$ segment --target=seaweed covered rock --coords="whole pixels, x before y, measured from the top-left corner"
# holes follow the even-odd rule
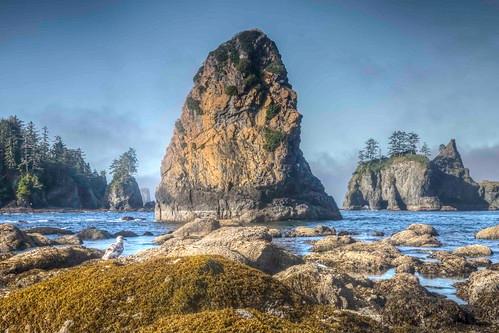
[[[478,319],[499,325],[499,271],[485,269],[471,274],[468,280],[462,283],[457,283],[458,295],[469,302],[472,308],[473,313]]]
[[[499,239],[499,225],[494,225],[496,226],[493,226],[483,229],[476,233],[475,238],[480,239],[484,239],[495,240]]]
[[[306,261],[315,262],[334,268],[337,272],[352,273],[381,273],[394,266],[392,261],[401,255],[400,251],[393,245],[383,242],[374,242],[370,243],[364,242],[356,242],[344,245],[332,248],[332,249],[320,252],[313,252],[305,256]]]
[[[420,247],[437,247],[441,246],[441,243],[436,236],[439,234],[436,231],[432,226],[425,224],[412,224],[405,230],[401,231],[394,234],[390,237],[384,240],[394,245],[398,245]]]
[[[334,235],[335,236],[328,236],[313,243],[312,250],[314,252],[323,252],[332,250],[338,247],[356,242],[356,240],[350,236],[346,235],[342,236],[338,236]]]
[[[270,276],[251,268],[219,257],[204,257],[174,259],[160,258],[121,266],[118,262],[103,262],[93,263],[63,272],[50,279],[29,287],[13,292],[0,300],[0,331],[25,332],[28,325],[32,331],[45,332],[57,332],[67,320],[73,320],[72,331],[79,332],[134,331],[153,323],[164,316],[231,308],[249,308],[281,317],[292,319],[296,317],[299,309],[304,303],[304,299]]]
[[[313,174],[300,149],[300,130],[301,116],[297,110],[297,95],[288,82],[287,73],[276,45],[262,31],[250,30],[241,32],[209,54],[203,65],[194,78],[194,86],[187,97],[180,118],[176,123],[173,136],[161,166],[161,182],[156,193],[156,219],[163,221],[190,221],[198,217],[207,217],[243,222],[266,221],[293,219],[340,219],[341,215],[333,198],[325,193],[323,185]]]
[[[347,274],[337,273],[331,269],[320,265],[307,263],[307,264],[293,266],[273,276],[288,286],[298,293],[311,299],[318,304],[325,304],[340,308],[355,310],[366,309],[379,309],[384,301],[374,292],[372,281],[364,278],[356,278]]]
[[[142,329],[139,333],[217,333],[221,332],[228,333],[299,333],[303,332],[312,333],[378,333],[387,332],[387,329],[377,322],[367,317],[348,311],[342,311],[324,307],[310,309],[299,321],[292,321],[272,314],[264,313],[254,309],[229,309],[210,311],[205,311],[193,314],[166,316],[161,318],[151,325]]]
[[[472,318],[454,302],[439,296],[432,294],[420,285],[418,278],[411,274],[402,273],[398,273],[391,279],[377,282],[375,288],[379,294],[384,296],[386,300],[382,313],[383,321],[393,327],[405,328],[406,330],[410,331],[409,327],[418,327],[422,329],[426,332],[430,332],[447,327],[455,327],[459,325],[468,324],[472,322]]]
[[[70,246],[66,247],[47,247],[39,248],[15,255],[0,262],[0,295],[6,294],[14,289],[28,286],[48,278],[58,273],[60,269],[75,266],[92,259],[96,259],[102,257],[103,252],[98,250],[89,249],[79,246]]]
[[[466,276],[473,272],[477,270],[477,266],[473,262],[466,259],[465,257],[444,251],[436,251],[430,255],[430,257],[438,260],[435,262],[426,262],[418,267],[418,271],[423,274],[428,276],[451,277],[461,277]]]
[[[470,245],[459,247],[455,249],[454,249],[452,253],[457,255],[469,257],[484,256],[488,256],[492,255],[492,250],[488,246],[477,244],[472,244],[474,245]]]

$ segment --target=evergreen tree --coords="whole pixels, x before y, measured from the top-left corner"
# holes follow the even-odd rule
[[[20,171],[27,173],[39,170],[41,161],[40,151],[38,146],[39,144],[39,137],[35,126],[33,122],[29,122],[27,126],[23,128],[22,135],[22,147],[21,162],[19,166]]]
[[[405,151],[406,147],[406,133],[402,131],[398,130],[393,132],[391,136],[389,138],[388,150],[390,158],[391,157],[398,156],[402,155]]]
[[[360,150],[358,154],[358,159],[359,164],[361,164],[365,162],[366,158],[365,159],[365,154],[364,150]]]
[[[381,154],[381,150],[378,142],[372,138],[370,138],[366,141],[364,150],[365,158],[366,160],[371,161],[380,158]]]
[[[406,134],[406,149],[405,153],[414,154],[418,153],[417,152],[417,148],[420,140],[419,135],[413,132]]]
[[[440,144],[439,149],[440,152],[444,150],[446,147],[444,144]]]
[[[111,165],[110,170],[111,175],[112,173],[113,178],[112,182],[132,175],[137,172],[138,162],[134,148],[129,148],[129,150],[121,155],[119,158],[114,160]]]
[[[426,142],[424,142],[420,150],[420,153],[428,158],[432,157],[431,156],[431,151]]]
[[[40,148],[39,146],[41,159],[44,163],[49,160],[50,148],[50,142],[48,129],[45,125],[42,129],[41,141],[40,142]]]
[[[65,164],[66,162],[66,153],[67,149],[60,136],[56,136],[54,140],[54,142],[51,148],[51,157],[54,162],[57,163]]]

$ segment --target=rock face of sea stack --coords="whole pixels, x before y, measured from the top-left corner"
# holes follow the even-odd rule
[[[156,219],[163,221],[190,221],[198,217],[210,217],[240,222],[274,221],[288,219],[341,219],[341,215],[333,198],[325,193],[323,185],[313,174],[299,147],[301,115],[297,110],[297,95],[288,82],[287,72],[275,43],[259,30],[251,30],[239,33],[210,53],[194,78],[194,86],[186,98],[180,119],[176,122],[173,137],[161,165],[161,181],[156,193]]]

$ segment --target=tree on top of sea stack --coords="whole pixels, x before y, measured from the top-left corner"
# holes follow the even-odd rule
[[[249,30],[238,34],[210,53],[194,78],[194,86],[187,97],[180,118],[175,125],[173,137],[161,165],[161,181],[156,193],[156,219],[164,221],[190,221],[197,217],[211,217],[241,222],[270,221],[290,219],[342,219],[333,197],[326,194],[321,183],[312,173],[299,147],[301,115],[297,112],[297,95],[288,82],[287,72],[275,43],[259,30]]]
[[[108,198],[109,208],[113,210],[131,210],[143,207],[142,199],[138,185],[133,175],[137,172],[137,166],[138,162],[134,148],[129,148],[129,150],[113,161],[110,169],[113,178],[108,188]]]

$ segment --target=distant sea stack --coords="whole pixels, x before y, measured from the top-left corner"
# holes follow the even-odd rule
[[[190,221],[197,217],[211,217],[245,223],[249,222],[291,219],[342,219],[333,197],[326,194],[321,183],[312,173],[299,147],[301,115],[297,110],[297,95],[288,82],[287,72],[275,43],[259,30],[243,31],[210,53],[194,78],[194,86],[186,99],[180,119],[176,122],[173,137],[161,165],[161,181],[156,193],[156,219],[163,221]]]
[[[455,140],[451,140],[447,146],[442,147],[439,154],[431,161],[424,156],[412,154],[363,163],[358,166],[349,183],[343,206],[346,209],[378,209],[419,211],[426,210],[484,210],[498,206],[499,186],[494,186],[495,183],[478,184],[471,177],[467,168],[465,168],[457,148]]]

